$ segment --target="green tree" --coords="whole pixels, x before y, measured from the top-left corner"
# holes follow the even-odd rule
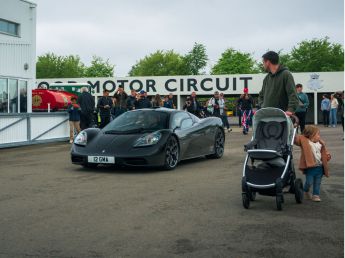
[[[206,53],[206,48],[203,44],[194,43],[193,49],[184,57],[185,62],[188,70],[188,74],[197,75],[201,74],[201,70],[205,68],[207,64],[208,58],[207,54]]]
[[[71,55],[67,56],[58,56],[52,53],[48,53],[38,57],[38,60],[36,64],[36,77],[39,78],[78,78],[83,77],[85,68],[84,64],[80,61],[80,57]]]
[[[256,61],[253,59],[252,55],[248,53],[244,53],[233,49],[234,48],[229,48],[222,53],[221,57],[216,64],[211,68],[211,74],[215,75],[226,74],[249,74],[261,72],[258,69]]]
[[[69,55],[62,58],[62,64],[60,72],[60,77],[58,78],[77,78],[84,77],[85,66],[81,61],[79,56],[78,55],[74,56],[73,55]]]
[[[174,52],[173,50],[167,51],[158,50],[154,53],[144,57],[144,58],[139,61],[133,66],[129,72],[129,76],[158,76],[179,75],[184,75],[188,74],[188,70],[186,65],[182,56]]]
[[[333,43],[329,42],[329,37],[324,37],[326,38],[318,39],[306,40],[299,43],[297,47],[293,47],[291,53],[287,54],[282,61],[292,72],[316,72],[339,71],[344,71],[344,50],[342,44]]]
[[[84,76],[87,77],[112,77],[114,74],[114,65],[112,65],[109,63],[109,59],[108,58],[105,62],[101,57],[93,56],[93,58],[91,62],[91,66],[85,68],[85,71]]]
[[[60,56],[56,56],[55,54],[51,53],[47,53],[47,54],[40,56],[38,56],[38,60],[36,64],[36,77],[39,78],[57,78],[58,72],[60,69],[62,61]]]

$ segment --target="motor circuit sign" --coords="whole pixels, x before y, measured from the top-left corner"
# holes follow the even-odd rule
[[[167,94],[172,93],[180,95],[188,95],[194,91],[200,94],[212,95],[214,91],[224,92],[228,94],[238,94],[242,92],[244,88],[250,88],[253,83],[253,75],[243,75],[239,76],[182,76],[170,77],[166,76],[148,77],[135,77],[113,78],[85,78],[63,79],[43,79],[37,82],[37,87],[47,87],[48,89],[50,83],[71,83],[75,82],[82,83],[88,82],[96,95],[101,95],[104,89],[109,90],[111,94],[119,87],[123,87],[127,91],[133,90],[138,91],[145,90],[149,95],[162,94]]]
[[[38,79],[36,83],[36,87],[44,87],[48,88],[50,83],[71,83],[73,82],[90,84],[95,96],[101,96],[104,89],[108,89],[112,94],[119,87],[123,87],[128,94],[131,89],[138,91],[144,90],[151,96],[157,94],[163,95],[171,93],[181,96],[190,94],[194,91],[199,95],[212,95],[214,91],[219,91],[229,95],[238,95],[242,93],[244,88],[248,88],[250,94],[258,94],[262,87],[263,80],[266,74],[241,74],[239,75],[212,75],[178,76],[162,76],[140,77],[99,78],[76,78],[44,79]],[[318,84],[318,92],[330,92],[343,89],[344,77],[344,72],[320,72],[317,74]],[[315,74],[307,73],[293,73],[295,82],[310,87],[310,78],[314,79]],[[304,86],[304,92],[313,92],[314,90]],[[313,82],[313,86],[315,86],[315,80]]]

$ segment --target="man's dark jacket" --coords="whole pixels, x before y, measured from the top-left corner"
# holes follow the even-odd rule
[[[150,101],[146,98],[141,98],[135,102],[135,109],[150,108],[152,107],[152,105]]]
[[[95,101],[93,96],[88,92],[82,92],[78,98],[78,101],[77,101],[80,106],[82,114],[92,114],[94,110],[95,106]]]
[[[135,107],[136,97],[135,97],[131,95],[127,98],[127,108],[128,110],[132,110],[136,108]]]
[[[114,96],[116,99],[116,101],[115,106],[118,108],[127,109],[127,101],[128,95],[124,92],[122,93],[115,93]]]
[[[188,112],[193,114],[197,116],[200,116],[201,106],[198,100],[196,99],[191,98],[190,103],[190,105],[185,104],[183,108],[183,109],[187,109]]]
[[[259,104],[261,108],[269,107],[273,107],[281,109],[285,111],[295,112],[299,104],[297,94],[295,87],[295,83],[292,75],[286,67],[280,66],[275,74],[268,73],[264,79],[262,89],[259,94]]]
[[[111,112],[111,108],[113,104],[111,97],[107,97],[103,96],[98,100],[97,108],[99,108],[100,117],[101,116],[110,116]],[[111,106],[107,109],[103,107],[107,105]]]

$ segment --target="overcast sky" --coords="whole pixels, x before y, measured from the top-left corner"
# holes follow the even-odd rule
[[[240,1],[214,0],[210,1],[200,0],[103,0],[31,0],[37,4],[37,55],[42,55],[48,52],[52,52],[59,55],[79,55],[83,63],[88,65],[94,54],[110,61],[115,67],[115,77],[126,76],[133,65],[145,56],[158,50],[173,50],[183,55],[192,49],[194,42],[205,44],[209,60],[207,73],[226,49],[230,48],[251,53],[257,60],[268,50],[288,52],[301,41],[328,36],[331,42],[344,44],[344,0],[292,0],[286,1],[260,0],[244,0]]]

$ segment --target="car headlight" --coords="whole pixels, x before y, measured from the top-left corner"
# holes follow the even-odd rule
[[[157,144],[161,137],[162,136],[160,132],[155,132],[141,137],[134,143],[134,147],[138,147],[149,146],[156,144]]]
[[[74,141],[74,143],[78,145],[83,145],[84,147],[87,143],[87,133],[83,131],[81,132],[77,135],[77,136]]]

